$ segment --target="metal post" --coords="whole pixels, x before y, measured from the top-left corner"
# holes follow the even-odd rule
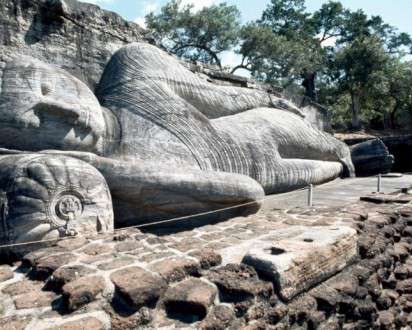
[[[377,192],[380,193],[381,191],[381,174],[378,175],[377,188]]]
[[[313,186],[311,183],[308,188],[308,206],[311,207],[313,206]]]

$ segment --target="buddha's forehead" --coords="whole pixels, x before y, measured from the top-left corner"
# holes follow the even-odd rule
[[[82,82],[67,72],[61,69],[29,57],[21,57],[7,63],[2,75],[2,86],[0,98],[5,102],[13,100],[18,105],[22,105],[25,103],[34,101],[44,96],[51,98],[55,98],[60,101],[72,104],[81,104],[85,107],[98,107],[99,104],[96,98],[89,88]]]

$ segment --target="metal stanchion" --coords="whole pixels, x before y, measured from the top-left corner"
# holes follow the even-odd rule
[[[308,206],[311,207],[313,206],[313,186],[311,183],[308,188]]]
[[[381,191],[381,182],[382,178],[380,173],[378,176],[377,187],[377,192],[380,193]]]

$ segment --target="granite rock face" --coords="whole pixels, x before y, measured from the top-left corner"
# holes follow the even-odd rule
[[[311,183],[320,183],[334,178],[343,172],[343,165],[347,166],[347,171],[353,171],[349,150],[345,145],[329,135],[314,128],[305,121],[300,110],[286,100],[258,90],[226,86],[216,86],[195,75],[182,66],[177,60],[151,45],[140,43],[133,43],[123,48],[114,55],[106,68],[96,92],[100,102],[114,113],[121,129],[121,136],[117,142],[124,156],[134,157],[145,162],[159,162],[173,166],[199,168],[203,170],[237,173],[251,177],[262,185],[266,193],[274,193],[290,190]]]
[[[20,242],[18,227],[26,242],[31,237],[48,237],[51,217],[70,211],[58,229],[59,235],[72,221],[85,225],[75,232],[104,231],[113,229],[111,197],[117,226],[133,225],[200,213],[247,203],[246,207],[220,214],[214,219],[256,211],[264,194],[283,192],[353,174],[353,167],[348,147],[331,136],[313,127],[298,108],[281,97],[259,89],[214,85],[202,76],[193,73],[173,57],[148,43],[138,42],[123,45],[142,36],[141,30],[113,14],[73,0],[27,1],[6,2],[0,13],[5,36],[0,47],[1,64],[0,113],[0,153],[5,165],[1,171],[6,179],[15,170],[12,165],[21,163],[26,176],[23,187],[18,181],[2,182],[5,227],[5,241]],[[47,167],[46,173],[26,170],[27,163],[37,168]],[[104,71],[94,94],[91,90],[104,67]],[[36,186],[38,177],[47,192]],[[90,196],[94,186],[100,189],[96,195]],[[37,215],[45,210],[46,218]],[[118,49],[108,62],[109,54]],[[88,188],[84,191],[83,180]]]
[[[351,147],[351,154],[357,176],[366,176],[378,174],[388,173],[391,169],[394,164],[394,156],[389,153],[388,149],[385,145],[381,139],[373,139],[367,141],[356,144]]]
[[[9,60],[17,54],[22,55],[29,55],[48,63],[54,64],[64,69],[85,82],[93,88],[98,81],[104,68],[114,51],[126,44],[135,41],[142,40],[146,32],[134,23],[126,21],[114,13],[102,10],[95,5],[78,2],[74,0],[2,0],[0,7],[0,64]]]

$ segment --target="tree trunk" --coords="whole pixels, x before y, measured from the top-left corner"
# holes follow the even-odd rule
[[[359,129],[360,127],[360,99],[361,99],[359,91],[353,91],[355,92],[351,92],[351,104],[352,124],[352,128],[355,129]]]
[[[399,105],[397,101],[394,107],[394,108],[390,114],[390,127],[391,129],[395,129],[396,127],[396,115],[399,108]]]
[[[316,88],[315,86],[316,72],[311,72],[305,71],[302,75],[302,76],[304,79],[302,83],[302,85],[305,89],[305,96],[309,98],[314,101],[316,101]]]
[[[391,126],[391,114],[387,112],[384,112],[383,115],[383,126],[384,130],[391,128],[392,124]]]

